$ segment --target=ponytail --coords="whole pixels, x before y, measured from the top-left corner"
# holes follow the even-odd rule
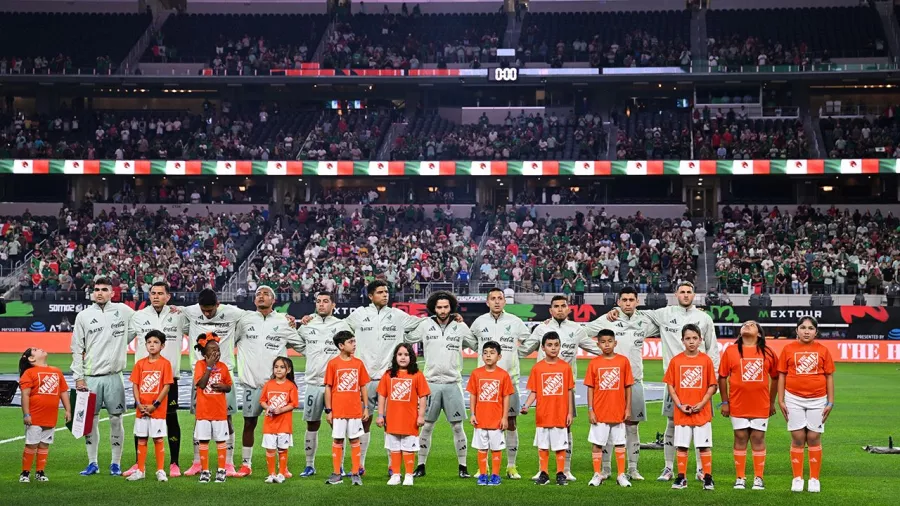
[[[20,358],[18,371],[20,378],[24,373],[24,372],[34,366],[29,359],[32,354],[32,348],[27,348]]]

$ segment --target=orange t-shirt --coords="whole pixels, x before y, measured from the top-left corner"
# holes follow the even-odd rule
[[[626,398],[626,388],[634,384],[634,380],[630,362],[624,355],[615,354],[610,358],[599,356],[590,360],[584,380],[584,386],[594,388],[592,402],[594,413],[598,423],[617,424],[625,422]]]
[[[770,396],[771,378],[777,378],[777,358],[770,348],[764,357],[756,346],[743,348],[743,358],[739,353],[736,345],[727,347],[721,358],[718,375],[723,378],[728,378],[729,388],[729,403],[731,416],[752,419],[769,417],[772,400]]]
[[[325,374],[325,385],[332,387],[331,397],[333,418],[350,419],[361,419],[363,414],[362,402],[360,391],[369,382],[370,378],[362,361],[355,357],[345,360],[339,355],[328,362]]]
[[[467,390],[475,400],[473,412],[477,423],[476,428],[486,430],[499,430],[502,419],[508,415],[503,409],[503,399],[515,393],[510,376],[507,372],[498,366],[493,371],[489,371],[482,365],[471,373],[467,386]]]
[[[683,405],[695,405],[702,401],[709,387],[717,384],[717,377],[713,362],[707,355],[701,352],[696,357],[689,357],[683,352],[674,357],[670,362],[663,381],[672,387]],[[674,413],[674,421],[676,425],[685,426],[702,426],[712,420],[711,399],[700,412],[688,415],[675,406]]]
[[[794,341],[783,348],[778,361],[778,372],[786,374],[785,385],[785,390],[794,395],[804,398],[820,398],[827,396],[826,379],[825,375],[834,374],[835,368],[833,359],[828,348],[815,341],[809,344],[804,344],[799,341]]]
[[[267,404],[270,408],[279,409],[288,405],[295,409],[299,406],[299,396],[296,384],[286,379],[281,385],[275,379],[271,379],[264,385],[260,398],[260,402]],[[273,416],[264,415],[263,434],[291,434],[293,430],[293,425],[292,418],[293,410]]]
[[[385,397],[386,433],[396,435],[418,435],[418,427],[417,423],[419,398],[430,395],[430,389],[421,371],[411,376],[407,371],[400,370],[396,377],[391,377],[389,371],[383,374],[377,389],[379,396]]]
[[[57,423],[61,395],[67,393],[69,387],[60,369],[52,366],[32,366],[23,373],[19,383],[21,389],[31,388],[29,395],[31,420],[33,425],[43,427],[55,427]]]
[[[145,405],[152,405],[158,398],[164,386],[174,383],[171,363],[165,358],[160,356],[156,361],[152,362],[146,357],[136,362],[131,373],[130,381],[139,387],[139,403]],[[165,419],[167,414],[167,399],[163,399],[160,407],[155,410],[149,417],[153,419]],[[142,414],[138,411],[135,416],[142,419]]]
[[[574,387],[574,376],[570,365],[559,358],[556,363],[551,364],[544,360],[538,361],[532,369],[527,385],[527,389],[536,394],[536,426],[542,428],[561,428],[566,427],[566,420],[569,410],[570,392]]]
[[[197,420],[220,421],[227,421],[227,401],[225,393],[213,391],[211,386],[215,384],[221,384],[233,386],[232,378],[226,364],[220,361],[215,366],[209,377],[206,389],[196,388],[197,383],[207,370],[206,360],[200,360],[195,364],[194,381],[196,391],[196,402],[195,415]]]

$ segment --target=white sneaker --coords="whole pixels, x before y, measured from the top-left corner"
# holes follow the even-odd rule
[[[275,476],[275,482],[281,484],[279,483],[283,483],[286,479],[286,478],[283,474],[279,474]]]
[[[387,483],[387,485],[392,486],[400,485],[402,480],[402,478],[400,474],[396,473],[392,475]]]
[[[139,470],[135,470],[125,479],[128,481],[136,481],[144,479],[145,475],[144,473]]]
[[[602,477],[600,473],[594,473],[594,474],[591,480],[588,484],[589,486],[593,487],[597,487],[601,485],[603,481]]]
[[[605,481],[611,478],[611,471],[607,470],[602,470],[600,474],[602,481]]]
[[[792,480],[791,491],[794,492],[802,492],[804,489],[804,481],[802,477],[796,477]]]
[[[577,481],[577,479],[570,471],[566,471],[568,472],[565,472],[566,479],[568,482],[572,482]]]
[[[539,471],[530,479],[533,481],[537,481],[539,478],[541,474],[541,471]]]
[[[164,470],[158,470],[156,473],[156,478],[158,482],[167,482],[168,478]]]
[[[644,481],[645,479],[638,471],[637,469],[631,469],[626,473],[630,480],[631,481]]]
[[[744,478],[737,478],[733,487],[736,490],[745,490],[746,488],[746,479]]]
[[[413,486],[414,482],[414,479],[412,474],[406,474],[404,477],[402,485],[405,486]]]
[[[752,489],[753,490],[765,490],[764,480],[760,477],[755,477],[753,482]]]
[[[808,492],[813,493],[819,493],[821,488],[820,483],[818,479],[810,478],[808,482],[807,489]]]
[[[672,468],[666,467],[665,467],[661,473],[657,480],[662,482],[667,481],[671,481],[674,477]]]
[[[630,487],[632,486],[629,480],[625,474],[620,474],[617,478],[617,484],[621,487]]]
[[[265,479],[265,483],[270,484],[277,483],[275,475],[271,475],[271,474]]]

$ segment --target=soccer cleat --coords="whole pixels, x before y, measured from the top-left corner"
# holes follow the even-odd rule
[[[234,465],[230,464],[226,464],[225,467],[226,476],[238,478],[248,476],[252,474],[252,470],[249,466],[243,465],[242,466],[239,471],[235,469]]]
[[[341,484],[343,483],[343,479],[341,475],[342,474],[336,474],[334,473],[330,475],[330,476],[325,482],[326,485],[336,485]]]
[[[178,464],[174,463],[170,464],[169,476],[172,477],[180,477],[182,474]]]
[[[541,473],[541,471],[538,471],[531,479],[532,481],[536,481],[540,477]]]
[[[703,472],[701,470],[697,470],[695,477],[696,477],[697,481],[703,482],[705,477]]]
[[[252,469],[249,465],[243,464],[240,469],[237,473],[240,477],[246,477],[251,475],[252,473]]]
[[[596,487],[601,486],[603,481],[602,477],[600,473],[594,473],[592,478],[589,482],[588,485],[592,487]]]
[[[227,470],[221,468],[217,470],[215,478],[215,482],[218,483],[224,483],[226,480],[227,474]]]
[[[315,468],[311,466],[306,466],[303,471],[299,476],[304,478],[313,476],[317,473],[316,472]]]
[[[632,487],[631,483],[628,478],[625,474],[620,474],[617,478],[617,484],[621,487]]]
[[[285,479],[289,479],[293,477],[292,473],[287,469],[284,469],[282,473],[279,474],[285,478]]]
[[[265,479],[265,483],[270,484],[277,483],[275,475],[271,475],[271,474]]]
[[[459,478],[464,479],[472,478],[470,477],[472,476],[468,473],[467,466],[463,465],[459,465]],[[423,474],[424,476],[424,471]]]
[[[810,478],[807,487],[807,491],[811,493],[819,493],[821,489],[819,480],[814,478]]]
[[[715,489],[714,482],[713,478],[711,474],[705,474],[703,480],[703,489],[706,490],[713,490]]]
[[[112,463],[109,468],[110,475],[115,476],[121,476],[122,474],[121,468],[119,464]]]
[[[87,476],[97,474],[99,473],[99,468],[97,463],[93,462],[88,464],[88,466],[83,470],[80,473],[81,476]]]
[[[160,482],[167,482],[168,478],[164,470],[157,470],[156,475],[157,481]]]
[[[804,489],[804,481],[802,477],[796,477],[792,479],[791,492],[802,492]]]
[[[402,484],[404,486],[413,486],[414,484],[414,478],[412,474],[405,474]]]
[[[480,486],[487,486],[489,482],[487,475],[480,475],[477,480],[477,485]]]
[[[568,485],[568,481],[564,472],[558,472],[556,475],[556,484],[559,486],[566,486]]]
[[[680,473],[673,483],[671,489],[685,489],[689,486],[685,476]]]
[[[361,477],[365,475],[366,472],[364,468],[362,467],[360,467],[357,474]]]
[[[137,464],[135,464],[130,468],[121,474],[125,477],[127,478],[128,477],[136,471],[140,470],[139,469]]]
[[[402,480],[401,476],[399,474],[395,474],[390,477],[390,478],[387,483],[387,485],[392,486],[396,486],[401,484]]]
[[[500,475],[494,474],[493,475],[492,474],[488,483],[489,486],[499,486],[501,483],[501,479]]]
[[[362,481],[360,476],[358,475],[351,475],[351,485],[358,486],[362,486]]]
[[[186,471],[184,473],[185,476],[192,476],[196,475],[202,471],[202,469],[201,465],[199,461],[195,461],[197,462],[192,462],[192,464],[190,468]]]
[[[538,485],[547,485],[550,481],[549,475],[545,472],[540,472],[540,474],[537,480],[535,480],[535,484]]]
[[[426,476],[426,471],[425,464],[419,464],[415,470],[416,471],[412,475],[417,478]]]
[[[764,483],[763,478],[759,477],[755,477],[753,482],[752,489],[753,490],[765,490],[765,486]]]
[[[134,471],[125,479],[128,481],[136,481],[143,480],[145,477],[145,473],[141,471],[139,469]]]
[[[283,473],[279,473],[279,474],[275,476],[276,482],[277,483],[283,483],[286,479],[286,478]]]
[[[577,481],[577,478],[570,472],[565,472],[566,480],[572,482]]]
[[[48,482],[50,481],[48,477],[46,476],[44,471],[43,470],[41,471],[37,471],[35,477],[35,481],[40,482]]]
[[[606,481],[606,480],[610,479],[611,475],[609,471],[605,471],[601,470],[600,476],[602,481]]]
[[[30,483],[30,472],[28,471],[22,471],[22,472],[19,477],[19,482],[22,483]]]
[[[644,481],[645,479],[638,471],[636,468],[630,470],[626,473],[630,480],[631,481]]]
[[[673,478],[673,474],[674,474],[672,469],[668,467],[665,467],[662,471],[660,475],[657,479],[657,481],[663,482],[667,481],[671,481]]]
[[[516,467],[517,466],[508,466],[506,472],[507,470],[507,478],[509,479],[516,480],[520,480],[521,476],[518,471]]]
[[[202,483],[209,483],[211,480],[211,475],[209,471],[205,470],[204,470],[200,472],[199,482]]]
[[[736,490],[745,490],[746,488],[746,479],[744,478],[737,478],[733,487]]]

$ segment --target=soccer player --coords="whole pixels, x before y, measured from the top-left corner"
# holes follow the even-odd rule
[[[617,483],[624,488],[632,486],[625,473],[626,431],[625,421],[630,417],[631,403],[631,389],[634,382],[630,362],[626,357],[615,353],[616,344],[615,331],[604,329],[599,332],[598,341],[603,355],[591,360],[583,382],[587,389],[591,427],[588,440],[593,444],[592,458],[594,474],[589,486],[601,486],[603,479],[601,472],[602,453],[607,444],[613,444],[617,465]]]
[[[164,442],[167,437],[166,408],[162,407],[163,401],[168,399],[168,393],[174,381],[172,377],[172,364],[162,355],[167,339],[166,334],[158,330],[150,330],[145,336],[144,341],[148,356],[136,361],[130,377],[135,401],[136,418],[134,426],[134,436],[138,438],[137,469],[125,478],[129,481],[144,480],[148,446],[148,438],[153,437],[157,464],[156,479],[161,482],[168,481],[164,468]]]
[[[316,296],[316,315],[298,329],[299,342],[294,349],[306,357],[306,367],[304,376],[306,384],[303,418],[306,422],[305,444],[306,466],[300,477],[307,477],[315,475],[315,457],[318,445],[318,431],[321,425],[321,419],[325,404],[325,372],[328,362],[340,353],[334,343],[333,337],[340,331],[352,332],[346,321],[336,318],[333,314],[335,307],[334,296],[329,292],[319,292]]]
[[[780,408],[787,422],[787,427],[791,434],[791,459],[793,476],[791,492],[802,492],[804,487],[803,472],[804,447],[808,447],[809,475],[807,490],[812,493],[821,492],[819,479],[822,457],[821,436],[825,429],[825,424],[834,406],[834,379],[835,365],[828,348],[816,342],[818,323],[814,318],[806,316],[800,319],[796,328],[797,340],[782,348],[778,364],[778,398]]]
[[[712,456],[711,457],[712,437],[711,421],[712,413],[710,401],[717,388],[717,381],[715,368],[709,356],[700,352],[701,332],[700,328],[693,324],[686,324],[682,330],[685,351],[673,357],[666,370],[664,379],[671,398],[677,410],[674,414],[675,422],[674,445],[677,449],[678,474],[672,486],[673,490],[687,488],[686,474],[688,459],[688,451],[692,441],[699,452],[703,471],[703,489],[714,490],[714,483],[711,472]]]
[[[61,400],[65,411],[65,419],[67,424],[72,418],[68,386],[61,370],[47,364],[47,352],[39,348],[27,348],[20,359],[19,366],[22,411],[25,428],[25,448],[23,452],[22,471],[18,482],[26,483],[30,482],[30,471],[37,456],[35,480],[39,482],[50,481],[45,472],[50,444],[54,442],[55,427],[58,421],[59,405]]]
[[[506,445],[503,433],[508,425],[507,414],[509,410],[510,396],[516,393],[508,372],[497,366],[503,351],[500,344],[492,340],[483,345],[482,358],[484,365],[474,370],[468,379],[467,390],[470,394],[470,401],[472,414],[470,421],[475,428],[471,445],[478,450],[478,461],[479,469],[478,486],[497,486],[501,484],[500,470],[502,461],[502,451]],[[491,451],[491,473],[489,477],[487,464],[488,452]]]
[[[527,387],[529,394],[520,413],[526,415],[531,405],[536,401],[537,405],[535,419],[536,430],[535,445],[539,450],[540,477],[534,482],[538,485],[546,485],[550,480],[548,472],[550,450],[554,450],[556,457],[556,484],[562,486],[568,485],[568,481],[564,472],[566,450],[568,446],[568,431],[574,415],[574,404],[571,392],[574,388],[574,376],[568,363],[559,359],[561,341],[557,332],[549,332],[542,337],[542,347],[546,357],[534,365],[528,380]]]
[[[458,460],[460,478],[470,478],[467,467],[467,452],[468,440],[461,422],[467,417],[462,386],[463,346],[477,351],[477,345],[468,326],[464,323],[454,321],[452,315],[458,313],[458,304],[455,295],[445,291],[439,291],[431,294],[427,302],[428,313],[433,316],[418,326],[408,337],[408,342],[421,342],[424,349],[425,367],[424,373],[430,392],[427,402],[424,425],[419,439],[418,462],[414,477],[422,477],[426,475],[426,462],[431,448],[432,436],[435,425],[442,411],[451,427]]]
[[[365,364],[354,356],[356,349],[356,340],[353,334],[347,331],[339,331],[333,338],[336,347],[340,350],[340,354],[328,363],[325,374],[325,406],[326,419],[332,427],[332,450],[333,472],[325,484],[334,485],[343,484],[342,467],[344,451],[344,438],[349,439],[351,446],[351,484],[361,486],[361,456],[360,439],[364,433],[363,425],[370,417],[367,401],[366,386],[370,381]]]
[[[730,417],[734,433],[733,453],[736,470],[736,480],[734,489],[746,489],[746,474],[745,470],[748,440],[751,444],[754,474],[752,490],[764,490],[764,472],[766,456],[765,436],[770,416],[774,415],[778,381],[777,358],[774,352],[766,346],[766,339],[761,327],[756,321],[747,321],[741,327],[739,336],[733,345],[726,349],[720,362],[718,383],[721,397],[721,414],[726,418]]]
[[[481,316],[474,321],[471,327],[472,332],[477,341],[477,345],[480,349],[489,341],[498,342],[503,349],[498,365],[510,375],[516,392],[510,399],[510,405],[507,414],[508,424],[505,436],[507,451],[507,478],[516,480],[521,478],[516,466],[516,460],[518,448],[518,434],[516,424],[516,418],[520,410],[521,402],[518,390],[520,371],[519,363],[521,343],[528,339],[530,332],[520,318],[504,311],[506,300],[503,291],[498,288],[492,288],[487,295],[488,313]],[[483,357],[479,357],[479,366],[484,365]]]
[[[298,389],[295,383],[292,360],[284,356],[279,356],[273,362],[271,379],[267,381],[262,390],[259,402],[266,415],[263,424],[263,447],[266,451],[266,461],[269,474],[265,483],[283,483],[286,478],[288,454],[289,448],[293,446],[292,428],[292,419],[293,410],[299,407]],[[279,474],[276,474],[276,452],[278,459]]]
[[[227,365],[220,360],[220,339],[214,332],[199,335],[195,349],[202,354],[203,358],[197,361],[194,367],[194,384],[196,388],[195,424],[194,437],[198,442],[201,466],[199,483],[209,483],[211,478],[209,467],[209,441],[214,440],[216,444],[217,456],[217,470],[215,483],[224,483],[227,475],[225,467],[227,450],[226,445],[229,433],[227,401],[226,394],[233,389],[233,381]]]
[[[699,350],[710,357],[717,371],[719,366],[720,354],[712,319],[707,313],[693,305],[695,294],[693,284],[685,281],[676,286],[676,296],[678,304],[659,309],[638,311],[648,317],[654,325],[658,326],[661,342],[664,371],[668,369],[669,362],[673,356],[684,351],[681,335],[682,328],[687,324],[692,324],[701,328],[702,341],[699,346]],[[664,452],[665,466],[657,481],[670,481],[673,477],[673,470],[675,454],[674,439],[675,424],[674,419],[675,406],[667,391],[664,397],[662,412],[668,419],[664,440]],[[615,323],[619,316],[619,310],[615,308],[606,317]],[[699,481],[703,480],[703,470],[698,467],[696,476]],[[697,462],[701,460],[698,451]]]
[[[397,471],[390,477],[387,484],[393,486],[401,484],[400,473],[401,465],[405,470],[405,475],[402,482],[402,486],[413,486],[414,482],[413,471],[415,455],[419,448],[419,428],[425,424],[425,410],[430,389],[424,376],[418,369],[416,358],[412,345],[408,343],[399,343],[395,350],[390,370],[383,375],[378,386],[378,414],[377,425],[385,429],[385,447],[391,454],[391,468]]]
[[[184,335],[188,332],[184,315],[176,309],[168,305],[171,297],[168,286],[165,282],[156,282],[151,287],[149,293],[150,305],[133,313],[129,327],[129,342],[136,339],[142,340],[152,330],[161,331],[165,336],[165,346],[162,347],[161,356],[170,362],[173,381],[168,391],[168,397],[165,401],[166,407],[166,427],[170,457],[169,476],[178,478],[181,474],[179,464],[181,437],[181,430],[177,413],[179,398],[178,380],[181,373],[182,344]],[[135,362],[148,356],[147,346],[138,341],[135,346]],[[138,469],[136,465],[123,473],[126,477]],[[135,446],[137,454],[138,439],[135,435]]]
[[[601,351],[596,342],[588,336],[583,326],[568,319],[570,312],[566,297],[562,295],[554,295],[551,301],[550,313],[552,318],[536,326],[520,348],[520,354],[524,356],[538,350],[537,360],[541,360],[545,357],[540,345],[542,337],[548,332],[552,331],[557,333],[561,340],[560,358],[570,365],[574,375],[573,379],[577,379],[577,352],[579,348],[595,355],[600,355]],[[576,481],[576,477],[571,472],[571,463],[573,447],[573,440],[570,427],[568,433],[568,447],[566,452],[565,473],[568,481]],[[531,479],[537,480],[541,474],[539,473]],[[574,406],[574,390],[572,390],[573,402]]]
[[[112,287],[108,278],[100,277],[94,281],[93,294],[94,303],[79,313],[76,318],[71,341],[72,359],[71,367],[76,389],[96,393],[95,415],[105,408],[109,416],[110,426],[111,463],[109,469],[111,475],[117,476],[122,474],[120,465],[124,441],[124,428],[122,420],[126,402],[123,374],[126,365],[128,326],[134,311],[125,304],[109,302],[112,296]],[[91,432],[84,438],[89,464],[80,474],[85,477],[99,473],[98,458],[99,430],[98,423],[94,423]]]
[[[627,465],[628,467],[627,476],[630,481],[640,481],[644,479],[638,470],[640,451],[639,423],[646,420],[646,408],[643,381],[643,348],[646,337],[659,335],[659,329],[648,316],[637,310],[638,295],[634,287],[626,286],[620,290],[617,301],[620,317],[615,323],[602,316],[584,326],[588,336],[598,335],[602,329],[614,331],[616,339],[615,353],[626,357],[631,364],[634,383],[631,388],[631,401],[630,416],[625,422]],[[615,450],[614,445],[609,441],[602,453],[601,482],[611,477],[611,457]]]

